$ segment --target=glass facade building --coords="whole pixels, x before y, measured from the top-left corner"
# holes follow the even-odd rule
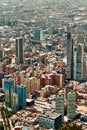
[[[11,93],[15,92],[14,91],[14,80],[13,80],[10,78],[6,78],[4,79],[4,83],[5,97],[5,101],[7,105],[11,106]]]
[[[15,93],[11,93],[11,106],[13,113],[17,112],[18,108],[18,95]]]
[[[17,85],[17,90],[18,98],[18,102],[19,108],[25,108],[26,106],[26,86],[22,85],[18,86]]]

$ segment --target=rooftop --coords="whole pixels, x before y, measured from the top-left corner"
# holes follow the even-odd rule
[[[40,115],[46,118],[53,119],[53,120],[60,116],[61,115],[55,112],[50,112],[48,111],[42,115]]]

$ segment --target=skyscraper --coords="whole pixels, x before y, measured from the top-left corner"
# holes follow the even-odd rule
[[[21,37],[19,38],[17,38],[16,41],[16,57],[18,58],[18,62],[21,63],[23,63],[23,38]]]
[[[74,79],[78,81],[82,81],[84,78],[84,66],[83,68],[84,64],[84,46],[83,42],[82,41],[84,41],[80,39],[82,39],[82,37],[77,40],[73,38],[71,38],[71,34],[69,31],[67,34],[67,79]],[[83,43],[79,43],[80,41]]]
[[[13,113],[17,112],[18,108],[18,95],[15,93],[11,93],[11,106]]]
[[[55,108],[57,113],[60,113],[62,116],[62,122],[64,122],[64,95],[57,95],[56,100],[56,108]]]
[[[83,72],[84,59],[83,55],[84,53],[84,44],[78,44],[77,48],[77,52],[76,65],[76,80],[81,81],[84,79],[84,73],[83,75],[84,70]]]
[[[43,41],[43,30],[39,28],[35,28],[35,40],[39,41]]]
[[[18,98],[18,102],[19,108],[25,108],[26,106],[26,86],[22,85],[18,86],[17,85],[17,90]]]
[[[3,57],[3,51],[4,50],[0,49],[0,61]]]
[[[73,68],[74,66],[73,72],[73,76],[75,81],[76,79],[76,65],[77,53],[77,45],[75,45],[73,49],[74,53],[73,56],[74,54],[73,59],[73,66],[74,64]]]
[[[71,32],[67,32],[67,79],[73,79],[73,40],[71,36]]]
[[[12,79],[8,76],[6,78],[5,76],[4,83],[5,97],[5,101],[7,105],[11,106],[11,93],[15,92],[14,91],[14,80]]]
[[[68,102],[67,107],[67,116],[69,119],[73,119],[75,117],[75,113],[76,107],[75,109],[76,105],[76,93],[74,92],[69,92],[68,95],[68,100],[67,104]]]

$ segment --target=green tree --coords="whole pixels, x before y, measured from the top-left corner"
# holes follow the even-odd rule
[[[7,111],[9,110],[5,109],[6,117],[8,118],[12,116],[12,111]]]
[[[5,101],[5,97],[3,96],[1,97],[0,98],[0,102],[4,102]]]
[[[77,126],[76,124],[69,123],[71,124],[65,124],[59,129],[62,130],[83,130],[81,126]]]
[[[3,124],[4,123],[0,122],[0,130],[4,130]]]

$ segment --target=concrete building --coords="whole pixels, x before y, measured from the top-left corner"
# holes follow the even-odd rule
[[[39,116],[39,123],[40,127],[51,129],[53,129],[57,130],[62,124],[62,115],[59,114],[54,112],[52,113],[47,111],[46,113]]]
[[[16,41],[16,57],[18,58],[18,62],[21,63],[23,63],[23,46],[24,40],[23,42],[23,37],[19,37],[21,38],[17,38]]]
[[[67,34],[67,79],[74,79],[78,81],[82,81],[84,78],[84,73],[83,75],[84,71],[83,69],[84,63],[84,43],[83,45],[82,38],[84,37],[81,37],[81,40],[79,37],[76,41],[76,39],[72,39],[71,37],[71,33],[69,31]],[[81,41],[82,43],[78,43]]]
[[[60,113],[62,116],[62,122],[64,122],[64,95],[62,95],[58,94],[56,98],[56,108],[55,108],[57,113]]]
[[[73,40],[71,34],[71,32],[67,32],[67,79],[73,79]]]
[[[0,73],[3,73],[4,69],[4,63],[0,63]]]
[[[77,48],[77,52],[76,65],[76,80],[81,81],[84,79],[84,69],[83,71],[84,67],[83,69],[84,63],[84,56],[83,58],[84,50],[84,44],[79,44]]]
[[[4,50],[0,49],[0,59],[4,58],[3,57],[3,51]]]
[[[39,41],[43,41],[43,30],[39,28],[35,28],[35,40]]]
[[[74,51],[73,56],[73,68],[74,66],[73,73],[73,77],[75,78],[72,78],[76,80],[76,68],[77,70],[76,65],[77,53],[77,45],[75,45],[73,51]]]
[[[34,92],[35,91],[36,83],[36,77],[30,77],[32,78],[28,78],[27,81],[27,93],[30,92]]]
[[[18,95],[15,93],[11,93],[11,106],[13,113],[17,112],[18,108]]]
[[[69,92],[68,94],[67,105],[67,117],[72,120],[75,116],[76,104],[76,93],[72,91],[73,92]]]

